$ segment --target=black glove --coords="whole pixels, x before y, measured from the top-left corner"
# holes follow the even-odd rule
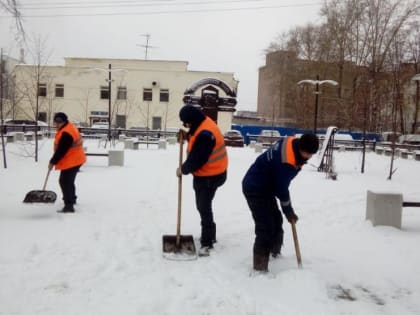
[[[289,206],[284,208],[283,207],[283,211],[289,223],[295,223],[297,222],[299,218],[298,217],[291,206]]]

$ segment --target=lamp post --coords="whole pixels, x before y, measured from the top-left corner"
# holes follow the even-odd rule
[[[105,80],[108,82],[108,140],[111,141],[111,123],[112,119],[111,110],[111,104],[112,78],[112,72],[115,71],[127,71],[124,69],[112,69],[112,65],[110,64],[108,64],[108,69],[96,68],[92,70],[107,71],[108,73],[108,79]]]
[[[414,120],[413,124],[412,131],[414,134],[416,132],[417,124],[417,119],[419,106],[420,92],[420,73],[419,73],[415,75],[411,80],[416,82],[416,92],[415,107]]]
[[[329,84],[335,86],[339,85],[336,81],[332,80],[319,80],[319,75],[317,75],[316,80],[312,80],[308,79],[302,80],[297,83],[299,85],[307,83],[310,84],[315,85],[315,103],[314,122],[314,134],[318,133],[317,132],[317,124],[318,106],[318,95],[320,94],[319,90],[319,86],[323,84]]]

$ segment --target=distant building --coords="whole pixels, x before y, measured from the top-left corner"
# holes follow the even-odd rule
[[[111,122],[113,126],[124,128],[137,127],[147,127],[154,130],[181,127],[178,113],[183,104],[184,91],[197,81],[210,77],[223,81],[233,89],[237,89],[238,82],[234,77],[234,73],[220,72],[191,71],[187,68],[188,62],[182,61],[145,60],[129,59],[73,58],[65,58],[65,66],[45,65],[40,66],[19,64],[14,68],[14,74],[16,78],[16,100],[14,104],[14,118],[34,118],[37,88],[37,76],[39,71],[39,81],[38,92],[39,110],[38,119],[51,124],[54,113],[60,111],[66,112],[71,120],[84,123],[88,125],[101,121],[108,122],[109,106],[111,109]],[[218,112],[218,121],[222,130],[230,129],[233,111]],[[111,82],[108,81],[111,74]]]
[[[348,62],[342,65],[342,74],[340,79],[340,69],[339,64],[299,59],[293,51],[275,51],[266,55],[266,64],[259,69],[257,112],[260,120],[276,126],[293,127],[308,129],[312,129],[314,125],[315,109],[315,86],[310,84],[297,84],[302,80],[316,80],[317,76],[322,80],[333,80],[341,83],[338,87],[327,84],[319,86],[317,124],[317,128],[324,129],[332,125],[349,130],[363,130],[364,124],[365,106],[379,106],[370,110],[371,116],[367,117],[368,127],[370,122],[372,131],[379,131],[388,130],[392,124],[390,112],[394,101],[392,87],[393,74],[389,72],[377,74],[377,81],[379,85],[376,96],[377,105],[368,103],[369,97],[366,86],[368,82],[367,69]],[[401,66],[401,82],[404,82],[400,92],[402,95],[398,101],[404,110],[405,115],[398,121],[403,121],[400,127],[408,131],[413,124],[415,87],[409,78],[414,75],[413,64]]]

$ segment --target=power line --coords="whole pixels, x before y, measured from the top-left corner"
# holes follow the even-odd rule
[[[79,17],[102,16],[118,16],[141,15],[155,15],[166,14],[201,13],[228,12],[238,11],[257,10],[298,7],[318,6],[323,4],[319,2],[317,3],[291,4],[292,5],[272,5],[268,6],[232,8],[226,8],[204,9],[180,10],[152,11],[146,12],[124,12],[102,13],[81,13],[75,14],[50,14],[30,15],[22,14],[22,18],[44,18],[67,17]],[[0,16],[4,18],[9,16]]]
[[[136,0],[127,0],[125,1],[119,1],[118,4],[114,1],[107,1],[93,2],[89,1],[81,2],[77,1],[63,2],[52,2],[38,3],[34,5],[33,3],[26,5],[20,5],[20,8],[28,10],[42,10],[46,9],[67,8],[85,8],[92,7],[96,8],[101,7],[110,7],[117,8],[123,6],[155,7],[162,6],[168,6],[201,5],[214,5],[234,3],[242,3],[249,2],[260,3],[266,0],[234,0],[212,1],[191,1],[187,2],[183,1],[179,2],[168,0],[163,0],[157,1],[158,3],[149,1],[145,2]]]

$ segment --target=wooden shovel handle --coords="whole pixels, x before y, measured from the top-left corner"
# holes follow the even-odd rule
[[[51,170],[49,169],[48,169],[46,177],[44,183],[42,190],[45,190],[46,188],[47,183],[49,176]]]
[[[176,241],[176,247],[179,248],[180,246],[180,232],[181,214],[182,194],[182,175],[178,177],[178,197],[177,216],[177,220]],[[182,166],[183,154],[183,144],[184,140],[183,138],[183,134],[180,129],[179,136],[180,147],[179,150],[179,164],[178,166],[180,170]]]
[[[300,250],[299,245],[296,228],[295,223],[296,222],[292,222],[291,224],[293,236],[294,243],[296,255],[298,266],[300,268],[302,268],[302,262]]]

